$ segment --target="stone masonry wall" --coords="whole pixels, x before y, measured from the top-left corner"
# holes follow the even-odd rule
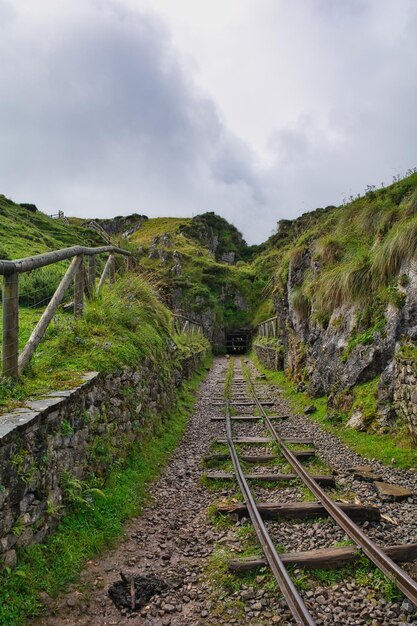
[[[38,400],[26,402],[26,407],[0,416],[0,566],[15,566],[17,548],[42,541],[58,523],[63,512],[70,484],[73,488],[92,473],[103,478],[114,463],[119,463],[128,450],[130,444],[152,431],[164,412],[172,405],[178,386],[204,361],[205,351],[201,351],[177,366],[173,354],[167,354],[164,367],[145,358],[136,368],[127,368],[113,374],[105,375],[93,372],[86,375],[82,384],[72,390],[53,392]]]
[[[254,343],[253,346],[254,351],[261,364],[268,369],[274,371],[283,370],[284,364],[283,355],[279,351],[272,347],[267,346]]]
[[[408,425],[410,433],[415,443],[417,443],[417,361],[414,359],[408,359],[396,357],[394,361],[394,404],[397,415]]]

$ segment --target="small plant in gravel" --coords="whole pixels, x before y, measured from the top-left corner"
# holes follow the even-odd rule
[[[207,511],[207,515],[209,520],[214,527],[219,530],[228,530],[230,529],[235,525],[230,515],[226,514],[224,515],[219,513],[217,509],[217,503],[213,503],[208,507]]]
[[[403,597],[393,581],[388,578],[363,555],[359,555],[359,560],[352,573],[358,586],[363,587],[368,587],[382,594],[388,602],[397,601]]]

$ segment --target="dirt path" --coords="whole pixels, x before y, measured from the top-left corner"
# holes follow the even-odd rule
[[[227,363],[225,359],[217,359],[199,391],[197,403],[184,437],[162,478],[152,488],[153,505],[145,510],[142,516],[129,522],[126,527],[126,540],[117,547],[96,561],[90,562],[83,574],[81,585],[63,597],[52,607],[55,615],[32,622],[33,626],[67,625],[86,626],[141,624],[145,626],[206,624],[211,607],[201,575],[207,556],[211,553],[215,539],[219,538],[207,520],[207,508],[214,496],[201,485],[200,478],[204,470],[201,464],[201,458],[206,452],[213,436],[221,434],[222,424],[210,423],[210,417],[216,409],[210,406],[213,393],[223,392],[223,386],[216,382],[223,378]],[[123,615],[114,605],[108,594],[109,585],[120,579],[121,570],[128,576],[132,574],[153,574],[167,581],[173,587],[167,596],[158,598],[138,614]]]

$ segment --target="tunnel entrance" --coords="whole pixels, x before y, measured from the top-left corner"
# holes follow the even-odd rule
[[[242,354],[246,353],[249,348],[251,339],[251,331],[246,329],[240,329],[242,330],[228,331],[225,334],[225,346],[227,354]]]

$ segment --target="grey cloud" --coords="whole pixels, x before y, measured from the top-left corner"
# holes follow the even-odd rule
[[[294,25],[303,11],[307,16],[291,43],[301,52],[292,66],[290,49],[288,70],[295,73],[299,82],[308,84],[301,113],[290,120],[275,120],[268,145],[272,163],[261,168],[251,147],[227,128],[216,102],[196,87],[188,70],[184,68],[172,43],[169,28],[154,12],[130,12],[119,3],[85,0],[77,12],[69,2],[65,16],[57,13],[44,22],[27,20],[8,3],[0,2],[0,191],[20,201],[32,201],[48,211],[59,208],[71,214],[104,216],[139,211],[151,215],[185,215],[215,209],[242,229],[248,241],[259,241],[269,235],[276,221],[319,206],[341,202],[343,196],[363,190],[366,184],[386,182],[401,169],[416,165],[417,49],[416,38],[417,6],[408,0],[398,0],[394,8],[391,0],[354,0],[344,3],[327,0],[305,0],[299,3],[280,3],[279,20]],[[316,73],[306,77],[303,61],[308,56],[314,59],[308,70]],[[279,75],[276,84],[268,87],[275,95],[280,89]],[[269,98],[268,91],[253,94],[254,98]],[[397,19],[391,30],[392,11]]]
[[[8,37],[0,43],[0,183],[2,191],[19,199],[33,200],[48,209],[57,205],[69,213],[110,214],[136,210],[156,215],[186,213],[215,208],[221,202],[232,216],[244,206],[247,198],[261,199],[256,176],[252,170],[250,149],[225,129],[212,101],[194,87],[176,58],[166,26],[153,15],[131,13],[117,5],[105,4],[105,9],[96,7],[90,18],[57,23],[58,32],[29,32],[17,21]]]

